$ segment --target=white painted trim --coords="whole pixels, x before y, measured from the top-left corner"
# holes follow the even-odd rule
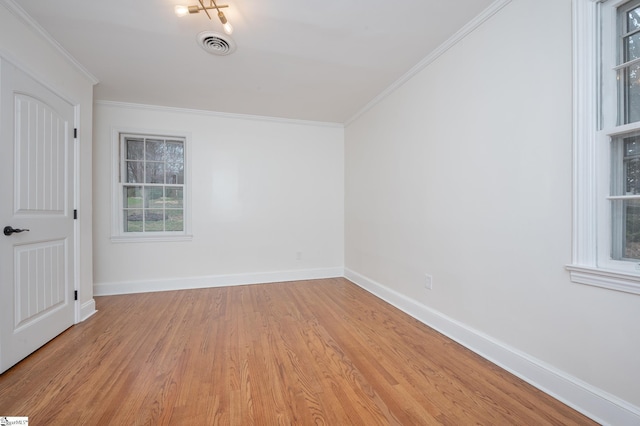
[[[93,315],[97,312],[95,302],[93,298],[88,301],[83,303],[80,308],[80,321],[78,322],[81,322],[87,319]]]
[[[80,105],[74,105],[74,116],[73,129],[69,129],[72,134],[74,155],[73,166],[73,205],[74,213],[68,212],[75,215],[75,212],[80,210],[80,134],[73,135],[80,126]],[[73,282],[74,290],[81,298],[82,294],[80,277],[81,271],[80,265],[81,261],[80,250],[81,237],[80,233],[81,225],[81,217],[74,218],[73,231]],[[76,300],[74,308],[74,319],[75,323],[81,322],[82,318],[80,300]]]
[[[511,0],[496,0],[486,9],[469,22],[417,64],[368,103],[361,109],[343,124],[347,126],[356,120],[362,115],[399,88],[432,63],[447,51],[471,33],[505,6],[511,2]]]
[[[608,28],[616,25],[616,8],[623,0],[610,2],[603,6],[592,0],[572,0],[573,38],[573,221],[572,264],[567,266],[572,282],[640,295],[640,263],[612,260],[610,255],[611,245],[611,221],[610,206],[607,200],[609,196],[610,157],[609,137],[622,131],[630,131],[637,128],[637,123],[614,127],[615,118],[606,113],[603,119],[603,125],[612,129],[598,131],[600,97],[598,88],[599,84],[611,86],[603,90],[603,94],[616,92],[615,81],[599,76],[600,57],[608,58],[612,55],[602,53],[616,49],[600,47],[615,44],[613,37],[606,33],[599,40],[599,31],[601,24]],[[616,110],[616,97],[604,96],[602,102],[605,106],[603,112]],[[607,70],[616,63],[612,57]]]
[[[343,123],[312,121],[253,115],[244,114],[228,113],[212,111],[164,106],[143,104],[121,102],[102,100],[95,100],[94,105],[118,108],[126,108],[150,111],[170,112],[175,113],[191,114],[209,116],[223,118],[270,122],[308,126],[338,128],[344,128]]]
[[[622,273],[618,271],[611,271],[593,267],[573,265],[567,265],[566,269],[570,271],[570,275],[572,282],[600,287],[629,293],[636,294],[640,294],[640,277],[633,275]]]
[[[345,270],[341,267],[280,271],[240,274],[218,275],[194,277],[115,282],[94,284],[94,295],[99,296],[138,293],[216,287],[232,286],[306,280],[343,277]]]
[[[616,397],[542,361],[505,344],[487,335],[401,294],[345,267],[345,278],[450,338],[483,357],[599,423],[615,425],[640,425],[640,408]]]
[[[13,0],[0,0],[9,11],[31,28],[44,40],[50,44],[64,59],[82,74],[94,85],[95,85],[100,81],[91,73],[65,49],[19,5]]]
[[[574,184],[573,205],[573,265],[597,265],[596,245],[597,175],[595,158],[596,152],[597,94],[597,52],[594,48],[597,44],[597,36],[595,25],[598,5],[592,1],[574,0],[573,5],[573,109],[573,180]]]
[[[171,242],[179,242],[190,241],[194,238],[192,234],[185,235],[181,233],[175,236],[171,235],[164,234],[160,235],[144,235],[136,234],[136,236],[129,236],[122,234],[124,235],[115,235],[111,236],[110,241],[113,243],[128,243]],[[113,211],[111,215],[116,215]]]

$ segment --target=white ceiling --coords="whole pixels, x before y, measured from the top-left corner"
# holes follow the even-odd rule
[[[237,51],[227,56],[212,55],[197,45],[195,36],[202,30],[212,30],[222,33],[221,25],[214,15],[211,22],[203,12],[179,18],[174,14],[174,4],[197,4],[197,0],[54,0],[14,0],[17,4],[91,73],[100,81],[95,88],[95,100],[103,100],[305,120],[344,123],[490,5],[493,0],[399,0],[392,2],[377,0],[326,0],[319,2],[300,0],[232,0],[219,2],[230,6],[223,11],[235,29],[231,37],[237,45]]]

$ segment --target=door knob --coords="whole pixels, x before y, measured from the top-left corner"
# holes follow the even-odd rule
[[[3,231],[5,236],[9,236],[13,234],[14,233],[20,233],[25,231],[29,231],[29,229],[16,229],[11,226],[5,226]]]

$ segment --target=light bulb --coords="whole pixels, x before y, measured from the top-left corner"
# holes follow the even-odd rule
[[[229,35],[233,33],[233,28],[229,22],[227,20],[223,12],[219,10],[218,15],[220,21],[223,25],[224,32]]]
[[[188,14],[189,12],[189,10],[187,6],[179,5],[175,5],[174,9],[175,13],[178,17],[182,17]]]

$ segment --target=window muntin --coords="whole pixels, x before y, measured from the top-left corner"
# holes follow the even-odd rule
[[[185,178],[185,140],[181,138],[122,134],[120,138],[120,178],[122,203],[121,214],[121,230],[123,234],[185,234]]]
[[[609,160],[608,173],[605,166],[601,167],[604,176],[609,176],[609,190],[604,199],[609,205],[609,213],[600,219],[600,226],[608,237],[601,238],[599,242],[600,246],[609,250],[601,250],[598,259],[598,266],[630,272],[637,274],[640,256],[640,0],[634,0],[629,2],[617,2],[602,6],[601,23],[602,105],[603,127],[599,143],[609,145]],[[614,15],[615,19],[607,21],[607,13]],[[607,227],[603,222],[606,218],[609,223]],[[610,66],[609,58],[616,62]],[[608,21],[615,24],[607,25]],[[603,161],[603,157],[596,160]]]
[[[632,1],[621,6],[617,9],[618,41],[619,39],[617,67],[618,74],[617,78],[619,86],[618,91],[619,104],[618,119],[618,124],[626,124],[640,121],[640,2]]]

